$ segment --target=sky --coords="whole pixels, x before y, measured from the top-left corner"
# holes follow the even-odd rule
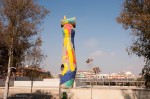
[[[41,26],[41,35],[43,40],[43,44],[42,49],[43,51],[47,56],[46,60],[42,63],[42,67],[47,70],[51,72],[52,74],[56,74],[60,72],[61,59],[62,55],[63,39],[62,31],[60,23],[60,20],[63,19],[64,15],[68,16],[67,17],[67,18],[76,17],[76,26],[75,43],[77,64],[78,70],[87,70],[91,67],[87,65],[85,61],[89,58],[91,58],[94,60],[92,64],[95,66],[100,67],[101,71],[101,73],[107,73],[109,74],[114,73],[118,73],[124,71],[131,71],[134,75],[138,75],[141,71],[141,70],[144,65],[144,63],[143,58],[140,58],[135,55],[130,55],[126,52],[126,48],[130,46],[132,43],[132,35],[130,35],[131,31],[129,30],[124,30],[121,24],[116,23],[116,17],[118,17],[122,9],[122,7],[124,0],[38,0],[39,3],[43,6],[50,11],[50,12],[47,17],[43,20],[43,24]]]

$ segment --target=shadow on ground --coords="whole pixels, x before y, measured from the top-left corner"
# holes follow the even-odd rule
[[[10,99],[57,99],[55,97],[50,94],[52,93],[46,93],[48,92],[45,93],[40,90],[38,90],[34,93],[22,93],[14,94],[7,98]]]
[[[150,99],[150,90],[142,89],[131,89],[133,90],[128,91],[130,90],[121,90],[122,92],[123,97],[124,95],[124,99]]]

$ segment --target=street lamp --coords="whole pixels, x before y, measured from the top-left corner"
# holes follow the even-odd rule
[[[97,78],[97,74],[101,73],[100,72],[100,71],[99,67],[95,67],[94,66],[93,71],[96,76],[96,80]],[[93,85],[91,81],[91,99],[92,99],[92,85]],[[91,78],[91,80],[92,80],[92,79]]]
[[[16,67],[11,67],[8,69],[15,69],[16,71]]]

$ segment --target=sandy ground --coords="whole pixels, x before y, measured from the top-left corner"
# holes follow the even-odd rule
[[[145,90],[141,88],[131,87],[118,87],[120,86],[112,87],[104,87],[100,86],[102,87],[95,87],[91,89],[90,87],[75,88],[68,90],[63,90],[66,91],[68,93],[69,99],[150,99],[150,90]],[[52,96],[49,98],[44,98],[45,97],[41,96],[42,98],[40,98],[38,95],[37,97],[39,98],[33,98],[35,99],[59,99],[58,93],[59,95],[59,89],[57,87],[53,88],[47,87],[39,87],[41,88],[35,87],[37,88],[33,88],[33,93],[37,95],[38,94],[42,94]],[[9,97],[10,96],[14,94],[25,93],[27,93],[23,95],[26,95],[28,93],[32,92],[31,91],[30,87],[10,87],[9,93]],[[0,98],[2,98],[4,89],[3,87],[0,87]],[[16,98],[19,99],[23,99],[21,98]],[[24,98],[27,99],[29,98]]]
[[[33,88],[32,93],[37,95],[37,93],[39,97],[39,94],[43,96],[43,95],[47,96],[45,95],[52,97],[49,99],[59,99],[58,92],[59,94],[59,92],[58,88],[48,88],[44,87],[46,88]],[[10,87],[9,92],[9,96],[12,96],[16,94],[21,94],[17,96],[19,97],[23,96],[21,97],[27,97],[26,94],[30,94],[31,92],[31,88],[29,87]],[[2,99],[4,90],[5,89],[1,87],[0,90],[0,99]],[[40,97],[37,99],[42,99],[44,98],[40,98]],[[48,99],[47,97],[46,99]]]

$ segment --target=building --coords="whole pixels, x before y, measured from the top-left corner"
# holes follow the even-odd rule
[[[89,71],[77,71],[76,75],[76,79],[90,79],[95,78],[95,73],[93,71],[87,70]]]
[[[96,74],[91,70],[85,71],[79,70],[81,71],[77,71],[76,78],[77,79],[135,79],[135,76],[129,71],[125,72],[125,71],[117,73],[107,74],[102,74],[98,73],[100,74]]]
[[[109,79],[109,74],[97,74],[96,77],[98,79]]]

